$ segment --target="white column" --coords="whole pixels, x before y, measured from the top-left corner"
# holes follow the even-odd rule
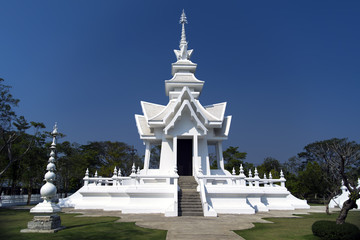
[[[197,169],[198,169],[201,163],[201,162],[198,161],[198,137],[199,136],[195,135],[193,137],[193,164],[192,162],[193,170],[193,176],[196,170]],[[204,166],[201,166],[204,171]],[[195,167],[196,165],[196,169]]]
[[[224,161],[223,156],[222,143],[223,142],[219,141],[217,143],[217,153],[218,159],[217,157],[218,168],[224,170]]]
[[[147,172],[149,168],[149,164],[151,151],[150,147],[151,145],[149,141],[146,141],[145,145],[146,145],[145,153],[144,166],[145,173],[147,173]]]
[[[177,166],[177,137],[174,136],[173,139],[173,152],[174,166]]]

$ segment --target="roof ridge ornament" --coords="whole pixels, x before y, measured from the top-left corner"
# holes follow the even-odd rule
[[[181,50],[174,50],[176,56],[178,61],[181,60],[190,60],[191,55],[193,51],[194,50],[187,50],[188,44],[188,43],[186,40],[185,24],[187,24],[187,18],[185,14],[184,10],[183,10],[181,15],[179,23],[182,24],[181,38],[179,48]]]
[[[181,49],[183,45],[187,45],[188,44],[186,40],[185,25],[185,24],[189,23],[187,22],[187,18],[185,14],[184,9],[183,9],[180,19],[179,23],[182,24],[182,28],[181,37],[179,48]]]

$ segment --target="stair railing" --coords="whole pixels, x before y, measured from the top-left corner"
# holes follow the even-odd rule
[[[207,203],[206,194],[206,188],[204,182],[204,175],[203,175],[201,167],[198,170],[198,172],[197,177],[199,181],[200,191],[200,199],[201,199],[204,216],[209,217],[217,217],[217,214],[215,210]]]

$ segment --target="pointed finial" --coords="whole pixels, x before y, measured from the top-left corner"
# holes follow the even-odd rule
[[[136,172],[135,162],[134,164],[133,162],[132,169],[132,174],[135,174]]]
[[[122,176],[120,167],[118,170],[118,176],[121,177]]]
[[[187,23],[185,24],[189,23],[187,21],[187,19],[183,8],[182,14],[180,18],[180,24],[184,24]]]
[[[269,174],[269,179],[272,179],[272,175],[270,171]]]
[[[182,46],[187,45],[185,30],[185,24],[187,24],[187,20],[184,10],[183,10],[180,20],[180,24],[182,24],[182,30],[181,35],[180,48],[180,50]]]
[[[193,51],[194,50],[188,50],[188,46],[187,48],[188,43],[186,40],[185,25],[187,22],[187,18],[185,14],[184,9],[180,18],[180,24],[182,24],[181,38],[179,48],[181,50],[174,50],[175,53],[178,60],[190,60],[191,55]]]
[[[140,174],[140,167],[138,166],[137,170],[137,174]]]
[[[256,178],[257,176],[258,178],[258,172],[256,167],[254,173]]]
[[[252,178],[252,172],[250,168],[249,171],[249,178]]]
[[[244,172],[242,164],[240,166],[240,174],[243,174]]]
[[[98,174],[96,170],[94,177],[98,177]]]
[[[233,166],[232,173],[234,176],[236,173],[235,168]]]
[[[282,170],[281,168],[280,174],[280,178],[284,178],[284,175]]]
[[[87,167],[85,174],[85,176],[89,176],[89,171]]]
[[[264,173],[264,177],[262,178],[267,179],[266,173]]]
[[[52,135],[54,136],[55,134],[55,136],[59,134],[58,133],[57,122],[55,122],[55,124],[53,128],[53,130],[51,134]]]
[[[117,170],[116,166],[115,166],[113,174],[115,176],[117,176]]]

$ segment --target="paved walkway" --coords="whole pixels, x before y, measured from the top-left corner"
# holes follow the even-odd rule
[[[79,216],[116,216],[122,218],[117,221],[120,222],[135,222],[137,226],[155,229],[167,230],[167,240],[190,240],[194,239],[198,240],[207,239],[205,240],[232,239],[244,239],[233,232],[233,230],[240,230],[252,228],[254,223],[272,223],[261,218],[278,217],[297,217],[292,214],[307,214],[310,212],[325,212],[325,208],[322,206],[313,206],[308,210],[280,211],[271,211],[264,213],[259,213],[252,215],[221,215],[215,218],[207,217],[165,217],[160,214],[123,214],[120,212],[96,210],[75,210],[72,208],[63,208],[62,211],[70,213],[80,213],[85,214]]]

